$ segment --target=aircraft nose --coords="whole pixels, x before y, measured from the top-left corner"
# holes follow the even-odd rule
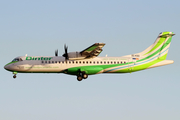
[[[8,70],[9,66],[8,68],[9,65],[5,65],[4,68],[4,69]]]
[[[11,64],[7,64],[4,66],[4,70],[5,69],[9,71],[13,68],[12,67]]]

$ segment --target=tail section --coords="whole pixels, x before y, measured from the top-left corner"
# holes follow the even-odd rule
[[[157,56],[158,55],[157,59],[165,60],[170,46],[171,40],[173,35],[176,35],[172,32],[163,32],[159,34],[156,40],[153,44],[143,51],[139,53],[138,53],[141,57],[142,58],[148,58],[155,55]]]

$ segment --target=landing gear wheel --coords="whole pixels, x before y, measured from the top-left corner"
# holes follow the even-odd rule
[[[16,75],[14,75],[13,77],[15,80],[16,76]]]
[[[77,76],[77,80],[80,81],[82,81],[83,78],[81,76]]]
[[[88,75],[84,73],[83,76],[82,74],[83,79],[87,79],[88,77]]]

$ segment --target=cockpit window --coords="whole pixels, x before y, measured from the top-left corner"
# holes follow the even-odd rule
[[[19,61],[23,61],[20,57],[19,60]]]
[[[12,60],[12,62],[19,61],[24,61],[20,58],[16,58]]]

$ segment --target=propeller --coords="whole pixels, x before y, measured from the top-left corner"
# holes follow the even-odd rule
[[[64,47],[65,53],[61,56],[65,57],[66,60],[69,60],[68,54],[67,50],[68,52],[68,45],[67,47],[65,43]]]
[[[55,56],[58,56],[58,48],[55,52]]]

